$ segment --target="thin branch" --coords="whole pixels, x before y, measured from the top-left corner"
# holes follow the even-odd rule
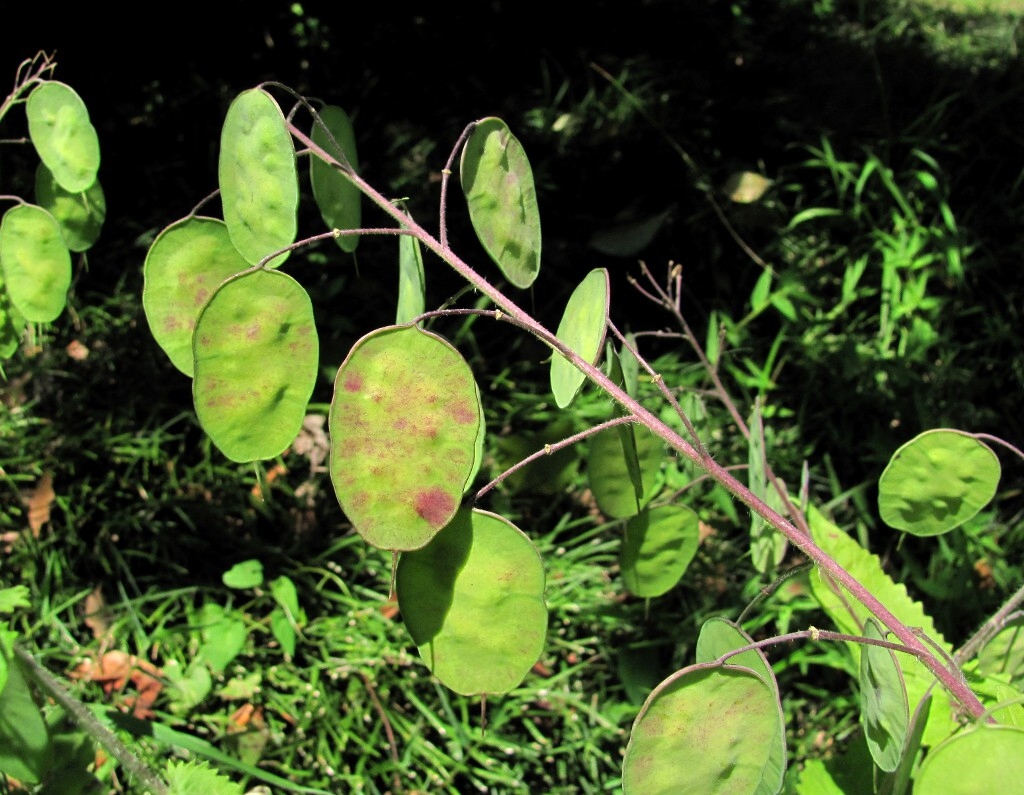
[[[746,507],[760,515],[782,533],[827,575],[835,579],[902,642],[911,649],[922,653],[922,661],[959,703],[975,718],[984,714],[985,708],[975,694],[960,680],[959,672],[948,669],[939,658],[929,652],[920,639],[862,584],[791,522],[766,504],[713,459],[702,457],[693,445],[622,389],[598,368],[587,361],[478,273],[451,249],[443,245],[412,218],[408,218],[394,204],[357,174],[345,174],[377,207],[414,231],[423,246],[432,251],[479,291],[491,299],[498,308],[537,339],[565,358],[642,425],[661,438],[672,448],[702,469]],[[315,144],[305,133],[290,125],[291,134],[329,162],[330,155]]]
[[[439,211],[439,239],[442,246],[447,248],[448,244],[447,221],[447,198],[449,181],[452,174],[452,169],[456,155],[480,122],[475,121],[466,126],[453,148],[442,172]]]
[[[631,345],[611,320],[607,319],[607,325],[622,346],[628,350],[649,375],[680,419],[689,434],[699,454],[703,457],[710,459],[710,455],[700,439],[695,428],[670,389],[665,385],[663,377],[659,375],[635,347]]]
[[[620,416],[591,427],[555,443],[547,444],[541,449],[515,464],[483,487],[473,496],[473,503],[478,502],[482,496],[513,474],[539,458],[549,455],[609,428],[636,422],[636,418],[632,416]]]

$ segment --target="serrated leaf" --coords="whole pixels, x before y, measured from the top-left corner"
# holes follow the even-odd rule
[[[250,589],[258,587],[263,584],[263,564],[257,559],[250,559],[235,564],[222,575],[222,581],[227,587],[235,589]]]
[[[891,527],[920,536],[930,536],[947,532],[976,515],[995,495],[1001,471],[998,459],[990,448],[978,439],[962,432],[942,429],[924,432],[902,446],[895,452],[879,480],[879,509],[881,518]]]
[[[297,236],[298,180],[295,150],[281,109],[270,95],[261,89],[249,89],[236,97],[229,107],[222,130],[218,175],[224,218],[234,245],[249,263],[256,264],[268,255],[292,244]],[[271,267],[280,266],[289,255],[285,252],[271,261]]]
[[[332,229],[350,230],[361,228],[361,193],[340,171],[314,155],[310,156],[310,176],[313,195],[325,223]],[[355,135],[348,115],[342,108],[327,104],[320,111],[320,119],[327,130],[320,124],[314,124],[311,136],[312,141],[342,163],[347,163],[353,171],[358,171]],[[334,239],[343,251],[350,253],[356,249],[359,239],[358,235],[345,235]],[[338,147],[331,141],[332,136]]]
[[[906,691],[898,662],[892,650],[871,645],[864,645],[861,650],[859,683],[861,699],[861,721],[872,758],[880,770],[887,772],[894,772],[900,764],[909,728],[909,713]],[[871,639],[885,640],[886,633],[872,617],[865,622],[864,636]]]
[[[35,190],[37,203],[53,215],[60,226],[66,246],[72,252],[87,251],[98,239],[106,214],[106,199],[98,178],[86,190],[76,193],[68,192],[60,185],[45,164],[40,163],[36,171]]]
[[[568,300],[556,333],[558,339],[586,362],[596,364],[605,340],[610,292],[609,276],[606,269],[600,268],[591,271],[576,288]],[[559,408],[566,408],[571,404],[586,379],[585,375],[558,352],[554,352],[551,361],[550,378],[553,395]]]
[[[356,342],[338,371],[329,422],[331,449],[330,473],[337,498],[356,531],[371,544],[385,549],[412,550],[423,546],[452,519],[478,464],[483,420],[480,397],[471,369],[456,349],[439,336],[412,326],[393,326],[372,332]]]
[[[25,585],[17,585],[3,588],[0,588],[0,615],[11,613],[18,609],[30,606],[30,591]]]
[[[224,221],[212,218],[191,216],[174,223],[163,230],[150,247],[144,265],[143,305],[152,336],[177,368],[191,378],[194,369],[192,337],[196,321],[202,309],[218,286],[227,279],[249,269],[249,264],[234,247]]]
[[[56,81],[47,81],[32,91],[26,103],[26,116],[31,140],[42,161],[65,190],[71,193],[79,193],[91,187],[96,179],[100,162],[100,151],[98,137],[89,117],[89,113],[81,97],[69,85]]]
[[[757,792],[777,737],[784,731],[782,708],[770,685],[760,676],[747,668],[701,664],[687,667],[668,677],[649,696],[634,723],[624,759],[622,785],[624,795],[678,795],[682,793],[700,793],[704,795],[731,795]]]
[[[540,271],[541,233],[538,206],[531,167],[522,146],[502,120],[493,117],[480,120],[464,146],[460,163],[461,185],[467,200],[471,222],[477,235],[488,254],[514,286],[525,289],[533,283]]]
[[[246,462],[273,458],[285,450],[299,434],[319,371],[319,346],[312,305],[308,293],[294,279],[280,272],[260,269],[234,276],[219,286],[199,314],[193,336],[194,360],[193,396],[197,415],[201,425],[221,452],[235,462]]]
[[[669,504],[650,509],[646,508],[627,522],[619,560],[624,585],[634,595],[644,598],[655,598],[671,590],[681,579],[696,553],[699,545],[699,518],[693,510],[683,505]]]
[[[0,265],[10,301],[21,316],[30,322],[46,323],[55,320],[64,309],[72,275],[70,254],[64,242],[59,225],[49,212],[35,205],[22,204],[8,209],[0,223]]]
[[[920,628],[928,637],[948,654],[952,656],[952,649],[935,627],[933,620],[925,613],[923,607],[909,596],[904,585],[893,581],[883,570],[878,557],[864,550],[856,541],[830,522],[813,506],[808,506],[807,518],[815,543],[876,597],[905,625]],[[841,598],[834,589],[839,587],[830,581],[826,582],[820,574],[810,578],[811,593],[842,633],[859,635],[870,612],[847,593]],[[898,660],[903,676],[910,708],[915,709],[929,690],[934,689],[935,679],[912,655],[900,654]],[[923,744],[932,745],[948,736],[956,726],[952,717],[955,713],[955,705],[947,694],[937,692],[933,700]],[[860,650],[855,643],[849,647],[855,661],[859,666]]]
[[[167,785],[168,795],[223,795],[243,795],[243,787],[215,770],[204,761],[191,761],[185,762],[169,761],[164,775]]]
[[[466,695],[505,693],[520,685],[543,651],[548,619],[544,598],[544,569],[538,550],[521,530],[497,515],[475,510],[462,510],[425,548],[401,555],[396,574],[396,588],[403,619],[426,664],[441,682],[456,692]]]

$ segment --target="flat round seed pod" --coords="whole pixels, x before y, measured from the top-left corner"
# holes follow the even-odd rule
[[[224,216],[233,244],[250,264],[256,264],[269,255],[294,243],[297,235],[298,181],[295,151],[285,118],[275,100],[262,89],[249,89],[236,97],[229,107],[222,129],[218,176]],[[284,253],[270,262],[272,268],[282,264],[289,254]]]
[[[427,665],[442,683],[456,692],[466,695],[505,693],[520,685],[543,651],[548,619],[544,598],[544,569],[538,550],[523,532],[499,516],[476,510],[462,510],[425,548],[402,554],[396,573],[396,588],[402,616]]]
[[[166,227],[154,241],[147,254],[144,266],[143,306],[153,337],[179,370],[191,377],[193,373],[192,335],[200,311],[220,284],[227,279],[248,269],[249,265],[233,245],[224,222],[213,218],[190,216]]]
[[[335,168],[314,155],[310,159],[310,177],[314,199],[326,224],[332,229],[358,229],[361,225],[361,192]],[[320,119],[340,146],[340,153],[320,124],[314,124],[311,140],[343,163],[347,161],[353,170],[358,170],[355,136],[350,119],[342,108],[328,104],[320,110]],[[337,237],[336,242],[343,251],[350,253],[356,249],[359,238],[356,234]]]
[[[533,283],[539,273],[541,246],[541,232],[536,193],[531,167],[522,146],[503,121],[497,118],[487,118],[478,122],[464,147],[460,164],[461,183],[467,202],[472,225],[484,248],[508,280],[516,287],[527,288]]]
[[[230,459],[241,463],[276,457],[292,443],[300,431],[317,376],[319,361],[319,350],[312,305],[307,293],[295,280],[283,273],[262,269],[243,273],[226,280],[213,294],[198,317],[193,335],[194,357],[193,395],[198,419],[214,443]]]
[[[412,326],[391,326],[369,333],[356,343],[338,371],[329,422],[331,449],[330,471],[337,498],[356,531],[371,544],[388,550],[412,550],[424,546],[452,519],[478,463],[482,417],[479,394],[471,369],[456,349],[439,336]]]
[[[0,262],[9,297],[15,309],[29,322],[51,322],[59,316],[65,307],[72,274],[70,254],[64,242],[59,224],[49,212],[35,205],[23,204],[8,209],[0,223]]]
[[[672,589],[680,580],[696,554],[699,544],[699,518],[693,510],[685,506],[670,504],[651,509],[645,509],[628,520],[624,539],[620,554],[620,569],[625,587],[635,595],[646,599],[660,596]]]
[[[576,288],[569,299],[558,327],[556,336],[583,359],[592,364],[596,363],[603,346],[606,332],[610,292],[609,277],[606,269],[600,268],[591,271]],[[587,377],[560,354],[556,352],[552,356],[550,374],[552,391],[558,408],[565,408],[570,405]]]
[[[70,193],[79,193],[86,190],[95,182],[100,164],[100,153],[98,137],[89,117],[88,111],[80,96],[69,85],[56,81],[47,81],[32,91],[26,103],[26,114],[30,137],[41,160],[52,173],[58,184]]]

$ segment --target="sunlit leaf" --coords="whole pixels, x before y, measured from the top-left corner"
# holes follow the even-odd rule
[[[942,429],[924,432],[902,446],[894,453],[879,481],[879,509],[881,518],[891,527],[920,536],[937,535],[953,529],[977,514],[995,495],[1001,471],[998,459],[990,448],[978,439],[958,431]]]
[[[47,81],[32,91],[26,103],[26,115],[31,139],[40,158],[63,189],[74,194],[87,190],[95,182],[100,162],[100,151],[98,137],[89,117],[88,111],[80,96],[69,86],[57,81]]]
[[[177,368],[191,377],[193,373],[193,359],[192,336],[196,321],[203,307],[220,284],[227,279],[248,269],[249,264],[232,244],[226,225],[218,219],[190,216],[166,227],[154,241],[147,254],[144,266],[143,306],[152,335]]]
[[[62,236],[59,224],[49,212],[35,205],[21,204],[8,209],[0,223],[0,263],[9,298],[14,307],[27,321],[44,323],[54,321],[64,309],[71,280],[71,258]]]
[[[591,271],[576,288],[568,300],[556,333],[558,339],[586,362],[595,364],[602,349],[606,332],[610,289],[607,269],[599,268]],[[585,375],[558,352],[552,354],[550,376],[552,391],[557,405],[562,409],[570,405],[586,379]]]
[[[310,176],[313,195],[325,223],[332,229],[351,230],[361,227],[361,192],[335,168],[316,156],[310,155]],[[320,111],[320,118],[327,131],[319,124],[314,125],[311,137],[314,143],[343,163],[347,163],[354,171],[358,171],[355,136],[350,119],[342,108],[327,104]],[[360,236],[346,235],[336,238],[337,244],[346,252],[355,251]],[[331,137],[337,142],[338,147],[332,142]]]
[[[504,122],[496,118],[487,118],[479,121],[463,149],[460,167],[461,184],[467,200],[471,221],[478,237],[489,255],[512,284],[520,288],[529,287],[537,277],[540,265],[541,243],[540,220],[532,172],[525,151]]]
[[[238,95],[229,107],[222,130],[218,175],[224,216],[233,244],[250,264],[255,264],[268,255],[293,243],[297,235],[298,182],[295,150],[281,109],[270,95],[261,89],[249,89]],[[287,252],[273,259],[271,265],[276,267],[286,260]]]
[[[893,581],[884,571],[878,557],[863,549],[856,541],[830,522],[813,506],[809,506],[806,514],[815,543],[855,578],[877,598],[905,625],[917,628],[948,655],[952,655],[953,650],[936,628],[932,619],[924,611],[923,607],[909,596],[905,585]],[[859,636],[864,623],[870,615],[869,611],[847,593],[836,593],[837,584],[819,574],[810,577],[811,592],[835,624],[838,631]],[[935,689],[935,678],[911,655],[901,654],[897,657],[903,676],[910,708],[915,709],[927,693]],[[956,725],[952,717],[955,713],[955,705],[947,694],[935,693],[923,743],[930,746],[948,736]],[[850,650],[855,662],[859,667],[860,648],[852,643]]]
[[[193,393],[198,420],[219,449],[232,461],[246,462],[271,458],[282,453],[300,432],[319,368],[319,347],[311,301],[305,290],[293,278],[277,271],[255,270],[230,278],[217,289],[200,314],[194,332],[194,370]]]
[[[683,505],[671,504],[645,509],[628,520],[620,553],[620,568],[624,585],[634,595],[645,598],[654,598],[671,590],[681,579],[697,551],[699,544],[699,518],[693,510]]]
[[[861,650],[861,657],[859,681],[861,700],[861,723],[864,729],[869,749],[876,765],[885,772],[893,772],[899,766],[909,727],[909,714],[906,691],[898,662],[892,650],[871,645],[864,645]],[[870,618],[865,622],[864,637],[885,641],[885,634],[874,619]]]
[[[772,185],[772,181],[755,172],[744,171],[731,174],[722,186],[722,191],[728,196],[731,201],[738,203],[752,203],[758,201]]]
[[[356,531],[372,545],[387,549],[412,550],[423,546],[452,519],[478,463],[482,420],[479,391],[469,367],[457,350],[441,337],[412,326],[394,326],[375,331],[358,340],[338,371],[329,422],[331,449],[330,473],[338,500]]]
[[[235,564],[222,575],[222,581],[227,587],[235,589],[249,589],[259,587],[263,582],[263,564],[257,559],[250,559]]]
[[[679,795],[684,792],[705,795],[731,795],[757,792],[779,735],[784,730],[782,708],[772,687],[760,676],[747,668],[701,664],[680,670],[661,683],[649,697],[634,723],[624,759],[622,785],[624,795]]]
[[[520,684],[542,653],[547,626],[547,611],[544,601],[544,569],[538,550],[520,530],[499,516],[475,510],[462,510],[425,548],[401,555],[395,580],[402,616],[428,667],[448,688],[465,695],[506,693]]]

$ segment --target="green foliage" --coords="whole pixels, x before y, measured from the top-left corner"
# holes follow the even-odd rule
[[[921,146],[840,159],[823,140],[820,161],[802,165],[831,184],[816,194],[794,180],[740,177],[727,185],[729,211],[777,209],[791,198],[792,222],[778,224],[774,260],[755,272],[747,312],[713,305],[703,349],[683,318],[683,285],[678,266],[643,289],[681,328],[621,336],[609,320],[609,270],[594,269],[601,287],[551,335],[449,248],[443,172],[440,239],[436,241],[401,204],[375,191],[356,170],[353,130],[326,106],[329,137],[304,99],[285,115],[266,84],[235,100],[224,127],[220,182],[226,223],[193,215],[162,232],[147,255],[144,305],[150,328],[174,365],[191,376],[200,428],[187,416],[122,432],[113,420],[91,424],[85,452],[112,476],[92,494],[66,482],[92,484],[59,434],[10,414],[3,439],[24,437],[46,453],[26,466],[24,452],[0,461],[14,505],[21,484],[25,508],[0,517],[5,529],[38,514],[46,489],[26,490],[58,458],[62,475],[50,520],[71,532],[27,538],[16,556],[32,586],[31,614],[18,602],[19,642],[71,648],[83,596],[61,544],[118,586],[113,605],[90,612],[91,648],[126,643],[143,660],[164,659],[156,716],[150,720],[107,719],[151,761],[178,748],[275,787],[412,791],[603,791],[621,784],[625,792],[779,792],[785,779],[798,792],[926,789],[926,767],[955,727],[954,710],[982,725],[988,707],[1005,727],[1020,727],[1016,633],[1004,610],[954,655],[958,634],[947,630],[972,581],[961,573],[990,559],[992,588],[1006,589],[1017,575],[1004,560],[1020,532],[1004,515],[1011,489],[988,511],[1000,475],[993,452],[966,433],[942,432],[977,443],[962,455],[939,446],[902,473],[919,441],[899,450],[879,485],[879,510],[933,518],[957,501],[959,533],[904,542],[881,557],[868,484],[846,489],[814,431],[828,394],[857,407],[865,394],[892,395],[914,379],[904,372],[949,354],[949,319],[968,270],[961,215],[954,215],[942,168]],[[540,231],[532,170],[507,124],[493,117],[470,126],[460,146],[470,222],[510,283],[533,286],[539,273]],[[374,309],[337,310],[355,282],[324,265],[381,229],[359,230],[362,192],[400,236],[397,323],[359,337],[332,379],[336,363]],[[674,222],[676,204],[592,237],[591,249],[616,256],[649,246]],[[310,184],[328,231],[295,243],[299,150],[292,137],[311,151]],[[441,257],[471,287],[428,313],[422,246]],[[50,753],[68,759],[79,789],[111,779],[110,770],[85,771],[89,741],[48,728]],[[839,420],[820,436],[848,437],[837,453],[892,453],[894,421],[882,437]],[[201,763],[166,769],[168,790],[241,791]],[[589,121],[584,116],[532,114],[528,126],[565,144]],[[110,491],[128,488],[129,519],[103,520],[99,538],[81,537],[90,517],[112,515]],[[554,350],[549,395],[539,353],[506,332],[514,328]],[[606,114],[616,131],[640,120],[642,105],[622,100]],[[94,194],[69,203],[64,224],[93,224]],[[675,350],[657,361],[646,356],[673,335],[690,344],[700,367]],[[537,315],[562,302],[556,278],[531,294]],[[244,213],[241,184],[257,185],[260,224]],[[503,694],[480,716],[458,695]],[[824,517],[856,512],[857,542]],[[843,633],[789,629],[821,622],[823,612]],[[78,401],[80,391],[51,385],[38,393]],[[828,378],[794,388],[793,368]],[[753,602],[734,622],[706,617]],[[800,494],[788,494],[773,468],[794,484],[804,464]],[[970,780],[959,759],[937,775]],[[315,117],[311,139],[295,117],[306,109]],[[760,648],[790,643],[769,665]],[[1016,739],[976,775],[982,783]],[[899,653],[862,643],[892,637]],[[32,693],[31,713],[56,726]],[[592,447],[583,481],[579,441]],[[722,282],[750,287],[739,274],[723,271]],[[580,355],[573,367],[557,350],[564,344]],[[506,518],[474,508],[486,497]],[[302,250],[332,236],[331,252]],[[390,570],[397,606],[381,590]],[[163,370],[147,383],[176,388]],[[94,682],[75,687],[98,701]],[[695,644],[697,665],[680,668]],[[269,265],[295,267],[294,280]],[[610,415],[617,428],[593,432]],[[167,590],[174,575],[190,587]]]

